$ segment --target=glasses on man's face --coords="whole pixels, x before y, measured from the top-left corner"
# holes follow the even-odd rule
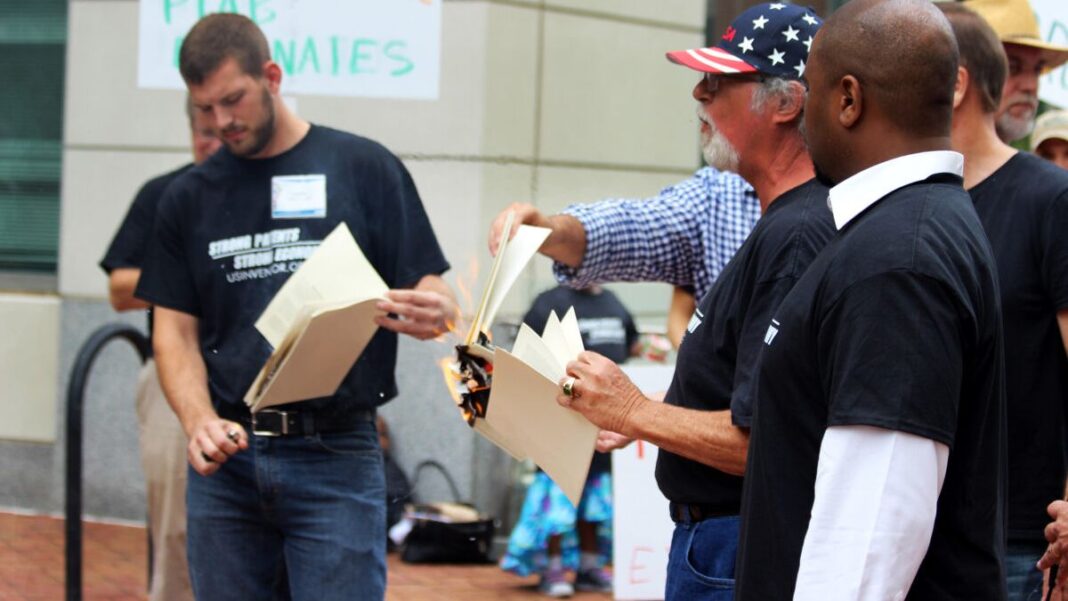
[[[716,92],[719,88],[722,80],[737,82],[752,82],[763,83],[768,79],[764,76],[759,74],[727,74],[706,72],[704,75],[704,83],[708,92]]]

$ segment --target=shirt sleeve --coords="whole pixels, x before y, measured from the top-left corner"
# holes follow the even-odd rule
[[[375,253],[377,261],[372,261],[390,288],[402,288],[415,286],[421,278],[427,275],[440,275],[450,268],[441,249],[413,180],[401,161],[384,150],[387,155],[383,162],[384,176],[381,201],[378,205],[380,209],[370,216],[378,224],[373,230],[376,234],[376,243],[381,251]]]
[[[758,285],[754,288],[752,296],[742,308],[745,314],[738,333],[738,339],[730,403],[732,422],[735,426],[750,427],[753,413],[754,383],[758,369],[760,356],[765,345],[764,339],[775,312],[796,282],[795,277],[781,277]]]
[[[192,273],[192,269],[184,241],[180,206],[179,197],[181,193],[172,186],[166,192],[160,202],[142,270],[134,296],[149,303],[176,310],[198,317],[203,316]]]
[[[1041,224],[1041,269],[1046,289],[1056,309],[1061,310],[1068,308],[1068,238],[1065,234],[1068,230],[1068,191],[1065,191],[1056,198],[1047,209]]]
[[[158,178],[145,184],[138,192],[120,226],[100,263],[101,268],[109,274],[115,269],[124,268],[140,268],[144,260],[149,239],[154,225],[155,207],[163,191],[158,184]]]
[[[903,601],[927,552],[934,526],[938,497],[944,481],[949,452],[946,445],[916,435],[864,426],[830,427],[825,434],[820,448],[812,513],[802,549],[794,596],[794,601],[855,601],[873,599]]]
[[[535,300],[521,321],[540,335],[543,332],[551,309],[544,295],[539,295]]]
[[[956,428],[958,407],[963,375],[964,331],[963,319],[958,311],[959,302],[944,283],[926,276],[906,271],[893,271],[879,274],[855,283],[833,300],[819,327],[820,376],[828,393],[828,426],[866,425],[910,433],[952,446]]]
[[[578,269],[554,262],[554,273],[560,283],[579,288],[606,281],[662,281],[678,285],[693,285],[702,265],[702,220],[711,219],[712,200],[707,184],[698,174],[691,178],[664,189],[655,197],[644,199],[607,199],[595,203],[571,205],[563,211],[579,220],[586,232],[586,252]]]

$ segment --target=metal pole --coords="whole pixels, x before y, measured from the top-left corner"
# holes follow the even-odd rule
[[[150,342],[138,329],[127,324],[115,323],[105,325],[93,332],[78,352],[73,365],[67,391],[65,508],[66,596],[66,601],[82,601],[82,492],[83,398],[91,367],[97,355],[109,341],[115,338],[122,338],[133,344],[143,364],[151,354]]]

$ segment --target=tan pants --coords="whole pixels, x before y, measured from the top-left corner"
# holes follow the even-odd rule
[[[141,371],[138,382],[136,408],[138,416],[142,465],[145,476],[147,501],[153,554],[152,579],[149,595],[150,601],[190,601],[194,599],[190,583],[186,552],[186,500],[187,462],[186,455],[187,439],[176,416],[169,406],[161,389],[154,361],[150,359]]]

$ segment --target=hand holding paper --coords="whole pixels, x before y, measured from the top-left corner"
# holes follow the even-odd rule
[[[566,361],[582,352],[582,341],[573,309],[561,320],[552,312],[541,337],[525,325],[521,326],[512,353],[498,348],[494,354],[494,381],[484,423],[522,455],[505,448],[514,455],[530,458],[550,476],[576,506],[580,500],[598,434],[598,428],[578,413],[560,406],[553,401],[560,392],[559,382],[564,378]]]
[[[421,340],[436,338],[449,330],[449,325],[457,320],[458,309],[452,299],[444,294],[430,290],[390,290],[385,293],[386,299],[378,303],[377,308],[385,313],[375,318],[375,323],[383,328]]]
[[[560,379],[561,383],[568,377],[575,377],[572,396],[564,395],[562,391],[557,395],[557,403],[580,413],[593,423],[606,430],[626,436],[631,436],[631,418],[636,409],[643,403],[649,401],[616,363],[597,353],[584,350],[575,360],[568,363],[566,367],[567,376]]]

